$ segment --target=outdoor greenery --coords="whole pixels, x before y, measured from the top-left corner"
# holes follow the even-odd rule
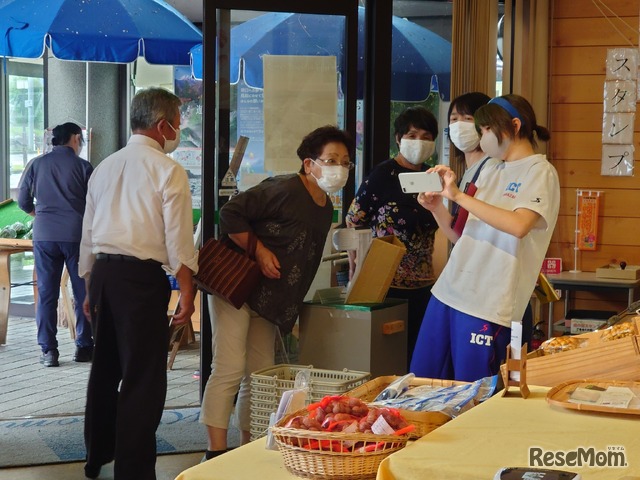
[[[41,147],[44,131],[44,80],[40,78],[12,75],[8,77],[10,129],[9,130],[10,154],[33,154]]]

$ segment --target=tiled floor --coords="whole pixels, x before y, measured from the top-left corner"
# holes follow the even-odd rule
[[[67,328],[59,328],[58,335],[60,358],[60,367],[45,368],[39,362],[40,349],[36,340],[35,319],[26,317],[9,317],[7,345],[0,345],[0,419],[31,416],[76,414],[84,412],[86,386],[91,363],[77,363],[72,361],[75,346]],[[199,369],[199,335],[196,334],[196,342],[179,350],[172,369],[168,373],[168,389],[166,401],[166,407],[196,406],[200,404],[199,395],[199,378],[195,374]]]

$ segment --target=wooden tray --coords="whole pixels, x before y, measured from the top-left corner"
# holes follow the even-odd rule
[[[640,415],[640,382],[628,381],[579,380],[573,380],[558,385],[549,390],[545,398],[549,404],[556,405],[566,408],[583,411]],[[628,408],[612,407],[580,403],[575,403],[569,402],[569,398],[576,388],[585,386],[592,385],[604,388],[612,386],[629,388],[634,392],[635,397],[630,403]]]

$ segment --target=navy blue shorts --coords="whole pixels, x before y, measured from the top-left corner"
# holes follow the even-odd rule
[[[410,371],[420,377],[447,379],[463,381],[471,381],[498,374],[500,365],[506,359],[506,348],[510,341],[511,329],[458,311],[446,305],[432,295],[426,310],[412,359]]]

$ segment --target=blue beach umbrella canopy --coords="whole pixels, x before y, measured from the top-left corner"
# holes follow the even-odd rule
[[[190,65],[189,50],[195,45],[202,42],[202,34],[186,17],[162,0],[0,0],[0,57],[37,58],[43,56],[46,46],[57,59],[94,62],[131,63],[141,56],[150,64],[165,65]]]
[[[230,45],[230,81],[235,84],[241,76],[250,87],[263,88],[263,55],[329,55],[337,57],[338,68],[342,68],[344,55],[344,36],[345,18],[327,15],[269,12],[231,28]],[[395,15],[392,19],[392,101],[422,101],[429,95],[432,75],[436,75],[441,96],[448,100],[451,68],[451,43],[427,29]],[[358,74],[358,98],[362,98],[364,63],[364,8],[359,7]],[[191,50],[193,74],[195,78],[202,78],[202,45]]]

